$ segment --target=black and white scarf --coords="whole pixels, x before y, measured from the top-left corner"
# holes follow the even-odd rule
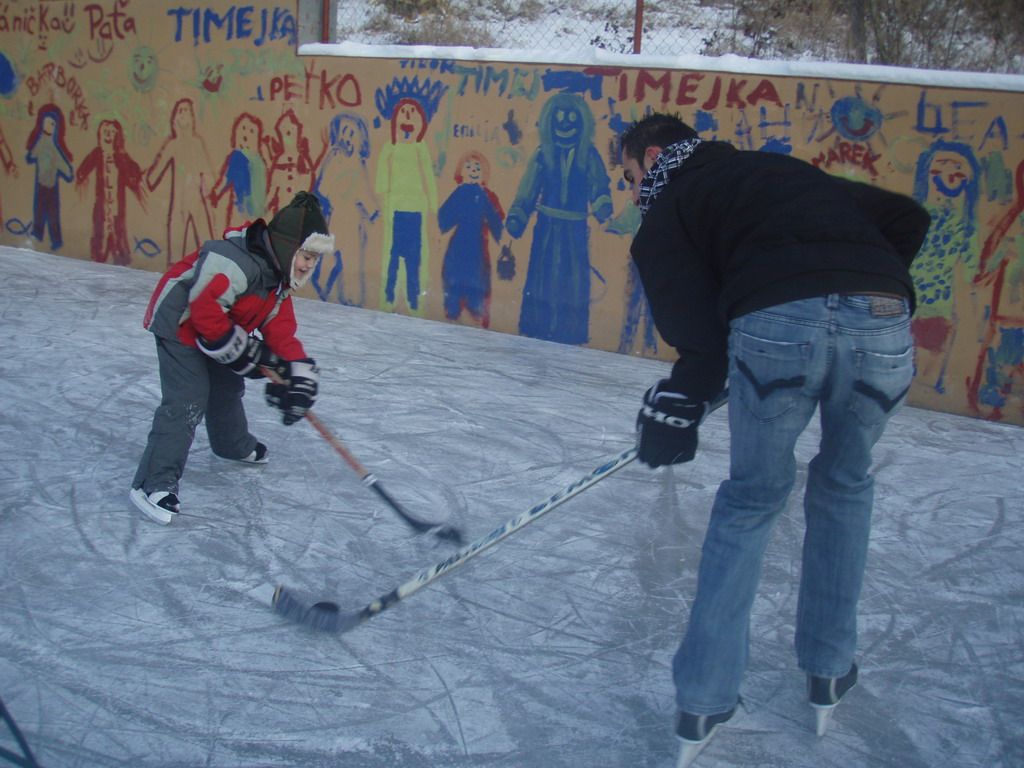
[[[650,206],[670,180],[673,170],[681,166],[692,154],[698,145],[702,144],[702,138],[692,138],[677,142],[665,148],[658,157],[653,165],[646,173],[640,183],[639,200],[638,206],[642,216],[646,214]]]

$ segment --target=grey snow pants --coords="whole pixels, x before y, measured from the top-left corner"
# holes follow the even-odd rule
[[[150,433],[132,485],[148,494],[157,491],[177,492],[197,426],[205,417],[207,434],[213,453],[226,459],[240,459],[255,450],[257,440],[249,431],[242,399],[245,392],[245,380],[229,368],[214,361],[195,348],[186,346],[175,340],[156,337],[156,342],[162,398],[154,414]]]

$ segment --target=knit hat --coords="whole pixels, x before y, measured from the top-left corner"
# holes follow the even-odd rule
[[[313,194],[303,191],[297,193],[291,202],[276,213],[267,226],[270,241],[275,259],[283,277],[287,277],[291,290],[299,290],[309,278],[310,272],[301,277],[296,277],[293,271],[295,253],[300,249],[321,256],[334,252],[335,237],[330,234],[318,200]]]

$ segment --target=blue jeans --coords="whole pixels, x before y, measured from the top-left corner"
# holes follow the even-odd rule
[[[679,709],[694,714],[715,714],[735,707],[748,658],[750,614],[759,581],[763,554],[778,514],[784,509],[796,476],[794,445],[820,406],[821,439],[818,453],[809,464],[804,503],[806,527],[801,581],[797,608],[795,646],[799,667],[810,675],[836,677],[846,673],[854,659],[857,637],[856,614],[867,554],[873,498],[871,452],[889,418],[905,398],[913,373],[913,349],[906,301],[879,296],[831,294],[750,313],[731,321],[729,343],[730,477],[719,486],[703,545],[696,595],[684,640],[673,658],[673,672]]]

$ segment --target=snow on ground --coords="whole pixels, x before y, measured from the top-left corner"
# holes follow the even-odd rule
[[[271,448],[271,464],[258,469],[213,458],[201,429],[180,490],[188,516],[164,529],[141,518],[126,496],[159,394],[153,342],[139,322],[157,274],[9,248],[0,251],[0,693],[45,768],[341,766],[348,768],[667,768],[673,764],[671,660],[692,598],[702,535],[714,491],[728,468],[725,413],[715,413],[702,429],[702,450],[696,462],[660,472],[632,464],[347,635],[326,635],[286,622],[252,597],[253,588],[281,582],[308,597],[358,608],[449,554],[451,550],[409,532],[306,422],[284,428],[252,381],[247,399],[252,428]],[[1024,764],[1024,488],[1020,480],[1024,429],[909,408],[899,414],[877,449],[878,505],[861,620],[861,683],[838,710],[828,735],[819,741],[791,649],[802,525],[798,496],[781,519],[767,557],[755,612],[743,718],[717,736],[697,765],[802,768],[866,766],[1007,768]],[[303,339],[324,370],[317,415],[410,511],[459,523],[473,540],[548,497],[631,445],[634,414],[644,389],[668,370],[666,363],[301,299],[297,307]],[[799,446],[802,463],[811,457],[817,435],[813,427]],[[16,748],[0,724],[0,747]]]
[[[618,0],[542,0],[510,6],[499,3],[481,4],[472,0],[452,0],[449,26],[465,36],[492,40],[494,45],[511,49],[530,49],[571,48],[581,52],[589,48],[600,48],[617,53],[632,53],[636,5]],[[705,42],[727,26],[732,16],[731,10],[689,3],[674,2],[646,5],[643,16],[642,49],[648,53],[699,54],[705,47]],[[422,20],[402,23],[398,17],[390,16],[379,0],[350,0],[339,7],[337,12],[336,39],[369,44],[382,44],[391,39],[381,28],[381,21],[390,20],[392,25],[415,30]]]

